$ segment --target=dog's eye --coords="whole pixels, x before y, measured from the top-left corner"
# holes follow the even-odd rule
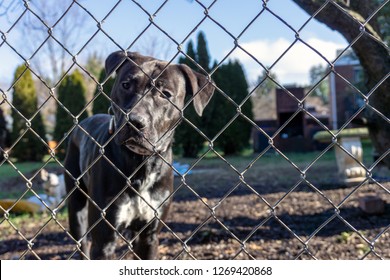
[[[168,99],[172,97],[172,94],[168,91],[164,90],[166,91],[162,91],[162,97],[167,98]]]
[[[130,88],[130,82],[126,81],[128,82],[123,82],[122,85],[123,88],[127,90],[128,89]]]

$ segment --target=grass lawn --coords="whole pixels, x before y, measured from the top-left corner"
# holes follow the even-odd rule
[[[286,153],[285,155],[289,160],[274,152],[268,152],[260,157],[259,154],[254,154],[249,149],[237,156],[229,156],[221,158],[214,151],[209,151],[203,156],[201,160],[188,158],[175,157],[175,161],[179,162],[182,164],[188,164],[193,172],[185,178],[184,184],[187,184],[195,189],[199,189],[201,195],[204,190],[210,195],[217,196],[223,190],[228,190],[241,183],[241,186],[247,184],[251,187],[260,187],[266,185],[275,186],[276,190],[285,191],[292,187],[295,183],[301,179],[301,175],[300,171],[305,171],[306,179],[313,183],[327,186],[337,183],[337,169],[334,150],[332,149],[328,151],[317,160],[321,152],[317,151],[305,153]],[[0,166],[0,198],[16,198],[26,190],[26,182],[20,174],[21,173],[28,179],[34,177],[36,171],[40,169],[44,164],[44,162],[27,162],[19,163],[15,162],[15,167],[8,163],[5,163]],[[364,164],[369,167],[372,162],[372,150],[370,145],[364,145]],[[61,173],[61,167],[55,162],[50,162],[44,167]],[[175,182],[176,187],[183,185],[183,178],[176,177]],[[35,180],[40,176],[35,176],[33,183],[37,186],[37,190],[41,191]]]
[[[307,168],[313,163],[313,167],[318,166],[330,165],[336,167],[336,160],[334,150],[331,149],[321,156],[321,151],[316,151],[304,153],[285,153],[283,156],[275,152],[268,152],[260,157],[259,154],[253,154],[252,152],[246,151],[242,155],[221,157],[212,151],[207,152],[202,159],[197,163],[198,159],[175,157],[175,161],[193,166],[195,164],[194,168],[197,169],[222,168],[228,165],[232,166],[231,170],[234,172],[234,167],[239,173],[243,172],[244,175],[252,169],[257,169],[259,168],[268,170],[271,169],[275,169],[289,167],[294,168],[294,165],[303,170]],[[365,166],[369,167],[373,163],[372,152],[372,147],[368,145],[364,147],[364,155],[363,162]],[[310,167],[307,173],[310,173]]]
[[[44,162],[16,162],[11,165],[7,161],[0,166],[0,198],[16,198],[27,189],[25,187],[26,182],[23,177],[24,176],[27,180],[33,179],[33,183],[35,183],[40,175],[36,176],[35,177],[35,173],[39,170],[45,165],[45,166],[45,169],[62,168],[55,162],[50,162],[46,164],[46,166]]]
[[[23,162],[21,163],[17,163],[16,162],[15,167],[10,164],[6,163],[0,166],[0,183],[14,177],[20,176],[21,175],[17,172],[19,171],[23,174],[29,173],[36,170],[40,169],[43,165],[45,163],[41,162]],[[56,163],[52,162],[54,163],[50,163],[46,166],[48,167],[56,165]]]
[[[321,151],[317,151],[305,153],[286,153],[284,157],[276,152],[269,152],[258,158],[258,154],[247,153],[243,156],[230,156],[221,158],[210,150],[201,160],[185,158],[176,158],[174,159],[182,164],[188,164],[193,172],[183,178],[175,177],[175,186],[180,188],[175,197],[184,197],[188,195],[188,187],[192,188],[200,197],[220,197],[230,191],[245,192],[251,193],[253,189],[260,193],[265,192],[287,192],[299,182],[301,188],[308,183],[320,189],[327,189],[342,185],[339,180],[337,165],[334,150],[332,148],[320,157]],[[365,166],[369,167],[373,163],[371,146],[365,144],[363,162]],[[304,177],[306,181],[302,181],[302,174],[303,170],[305,173]]]

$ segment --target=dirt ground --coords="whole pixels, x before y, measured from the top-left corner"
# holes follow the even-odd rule
[[[351,259],[390,259],[390,182],[382,181],[356,186],[343,186],[335,182],[335,177],[324,178],[317,174],[336,174],[335,166],[319,164],[311,169],[307,177],[303,178],[290,165],[271,166],[253,173],[247,172],[242,179],[229,167],[203,166],[201,162],[186,179],[186,184],[192,188],[190,191],[178,176],[175,181],[176,191],[169,216],[159,236],[160,241],[159,254],[161,259]],[[40,215],[16,217],[0,220],[0,259],[70,259],[79,257],[77,247],[69,235],[66,214],[60,213],[56,216],[45,213]],[[365,214],[359,206],[359,197],[374,195],[379,197],[386,203],[383,214]],[[125,241],[119,240],[115,258],[135,258]],[[6,184],[2,183],[2,188],[25,188],[22,179],[16,178]],[[260,176],[261,172],[268,176]]]

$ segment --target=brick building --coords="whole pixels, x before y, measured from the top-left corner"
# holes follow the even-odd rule
[[[266,132],[269,136],[273,136],[283,125],[283,129],[278,133],[274,139],[274,143],[276,147],[284,152],[289,151],[300,152],[314,150],[317,144],[313,139],[313,135],[318,131],[323,130],[316,120],[303,112],[296,113],[298,109],[298,100],[302,100],[306,94],[306,89],[302,87],[285,87],[294,96],[292,96],[282,89],[275,89],[266,94],[263,98],[259,97],[255,100],[254,115],[256,124]],[[323,103],[321,98],[308,96],[305,100],[303,106],[308,111],[325,125],[329,124],[329,107]],[[258,152],[262,151],[269,145],[267,137],[260,131],[253,129],[253,138],[254,150]]]

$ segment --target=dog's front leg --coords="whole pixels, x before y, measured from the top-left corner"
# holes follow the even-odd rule
[[[97,210],[94,206],[91,206],[89,210],[89,224],[93,227],[91,231],[91,246],[90,255],[91,259],[113,259],[116,245],[116,233],[114,229],[110,225],[114,225],[114,220],[112,217],[114,211],[108,210],[104,218],[101,220],[101,212]],[[95,223],[100,220],[101,222]]]
[[[148,260],[157,259],[158,255],[158,247],[159,243],[158,238],[158,225],[159,221],[155,220],[145,229],[141,232],[135,243],[134,250],[138,257],[144,260]]]

